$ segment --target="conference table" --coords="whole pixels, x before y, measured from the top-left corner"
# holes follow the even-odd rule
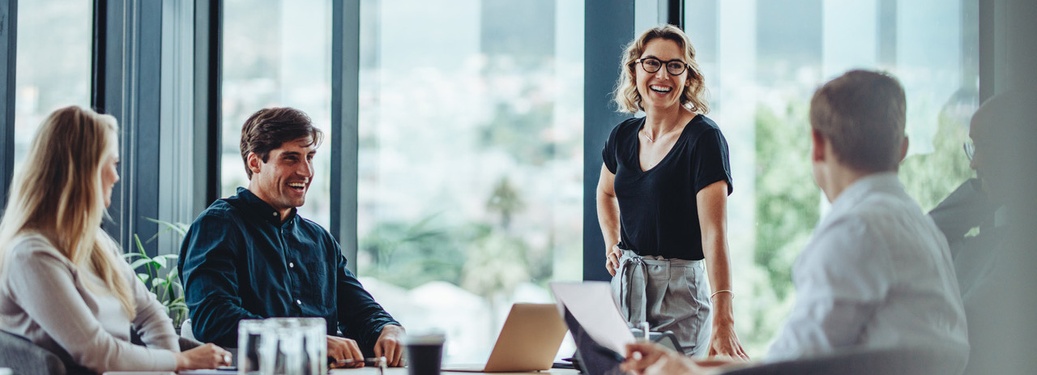
[[[334,369],[330,371],[331,374],[336,375],[382,375],[378,368],[370,367],[364,367],[366,368],[350,369]],[[549,374],[562,375],[575,375],[579,374],[579,371],[572,369],[552,369],[548,371],[530,372],[506,373],[492,373],[497,375],[520,374],[538,374],[545,375]],[[393,375],[405,375],[408,373],[406,368],[387,368],[384,372],[384,374]],[[441,374],[471,374],[471,372],[449,372],[445,371]]]
[[[366,368],[346,369],[333,369],[328,372],[333,375],[406,375],[408,373],[406,368],[388,368],[381,372],[376,367],[364,367]],[[548,371],[544,371],[504,373],[497,372],[492,374],[499,375],[533,374],[548,375],[578,375],[579,371],[572,369],[552,369]],[[180,371],[178,375],[233,375],[238,372],[217,370],[188,370],[186,371]],[[133,375],[174,375],[174,373],[168,372],[132,372]],[[463,372],[443,371],[442,374],[473,374],[473,372]],[[123,373],[117,372],[109,372],[105,374],[120,375],[129,375],[130,372]]]
[[[405,375],[408,373],[406,368],[388,368],[381,372],[375,367],[363,367],[365,368],[347,369],[333,369],[328,372],[334,375],[380,375],[384,374],[393,375]],[[579,370],[569,369],[552,369],[548,371],[544,371],[504,373],[492,373],[496,375],[532,374],[549,375],[575,375],[579,374]],[[180,375],[232,375],[238,373],[233,371],[213,370],[188,370],[179,372]],[[133,372],[134,375],[152,374],[159,375],[174,374],[170,372]],[[442,374],[471,374],[474,372],[465,372],[443,371]],[[108,374],[118,375],[120,372],[109,372]]]

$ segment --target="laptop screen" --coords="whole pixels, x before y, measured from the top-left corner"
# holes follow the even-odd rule
[[[570,331],[575,342],[579,356],[579,361],[575,364],[580,367],[581,372],[587,374],[604,374],[608,375],[617,374],[625,374],[618,368],[624,359],[622,355],[613,350],[600,345],[590,337],[586,330],[583,329],[579,322],[573,315],[568,308],[564,308],[564,320]]]
[[[635,340],[613,297],[608,283],[591,281],[583,282],[554,282],[550,284],[557,303],[558,312],[562,315],[576,344],[581,370],[588,374],[620,374],[619,365],[624,360],[623,356],[626,344]]]

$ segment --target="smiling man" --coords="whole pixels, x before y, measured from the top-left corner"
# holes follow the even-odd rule
[[[228,347],[237,347],[238,323],[243,319],[259,319],[273,317],[321,317],[327,321],[328,355],[337,360],[352,359],[361,364],[363,358],[385,356],[390,366],[401,365],[403,327],[373,299],[346,267],[347,261],[341,253],[339,245],[327,230],[298,215],[297,208],[304,204],[306,193],[314,178],[313,159],[323,135],[304,112],[290,108],[267,108],[254,113],[243,125],[240,147],[249,183],[247,188],[239,187],[236,195],[215,201],[192,224],[182,244],[179,266],[195,335],[198,339]]]

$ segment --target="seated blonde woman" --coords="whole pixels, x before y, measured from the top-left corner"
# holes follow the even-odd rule
[[[45,120],[34,139],[24,164],[13,179],[11,193],[0,226],[0,329],[23,336],[60,357],[66,364],[96,372],[127,370],[133,371],[213,368],[230,363],[230,353],[210,343],[181,353],[171,321],[155,298],[135,276],[133,270],[119,256],[119,246],[100,228],[118,176],[117,126],[115,118],[78,107],[67,107],[55,111]],[[130,326],[137,329],[146,347],[130,343]]]

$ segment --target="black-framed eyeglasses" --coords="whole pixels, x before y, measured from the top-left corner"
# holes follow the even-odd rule
[[[665,62],[653,57],[647,57],[635,60],[634,64],[639,63],[644,71],[648,73],[657,73],[665,64],[667,73],[674,76],[683,74],[688,69],[688,65],[683,61],[678,59],[666,61]]]
[[[963,149],[967,157],[970,162],[974,160],[975,154],[975,148],[974,143],[970,141],[966,141],[963,145]]]

